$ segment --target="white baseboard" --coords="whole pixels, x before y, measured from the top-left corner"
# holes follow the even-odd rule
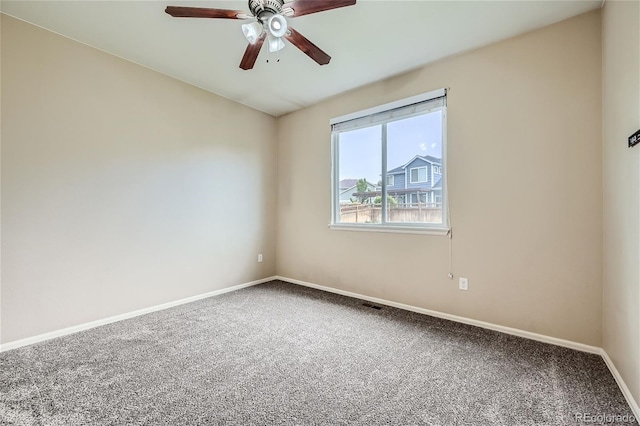
[[[260,284],[277,279],[276,276],[266,278],[221,289],[206,293],[146,308],[102,319],[85,323],[62,329],[30,337],[10,342],[0,345],[0,352],[6,351],[63,336],[94,328],[103,325],[158,311],[210,297],[238,290],[244,288]]]
[[[320,285],[281,276],[273,276],[258,280],[166,303],[78,325],[31,337],[10,342],[0,345],[0,352],[6,351],[97,327],[103,325],[166,309],[210,297],[275,280],[279,280],[328,292],[368,301],[405,310],[458,322],[555,345],[590,353],[601,355],[621,390],[636,418],[640,420],[640,408],[607,352],[601,348],[580,343],[534,333],[527,331],[476,320],[396,302]]]
[[[606,364],[616,381],[627,402],[631,408],[636,419],[640,421],[640,407],[635,400],[628,387],[621,376],[615,365],[605,350],[601,348],[601,352],[600,354],[603,358]]]
[[[548,336],[514,328],[499,325],[450,314],[377,298],[324,286],[294,279],[278,276],[277,279],[288,282],[350,297],[365,300],[379,304],[394,307],[405,310],[475,326],[525,338],[590,353],[601,355],[601,348],[558,338]]]

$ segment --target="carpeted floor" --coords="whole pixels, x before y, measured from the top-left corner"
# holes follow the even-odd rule
[[[586,424],[575,415],[631,415],[631,411],[601,357],[388,307],[377,310],[363,305],[362,301],[275,281],[0,354],[0,425],[268,425],[275,424],[308,425],[328,424],[449,425],[549,425]]]

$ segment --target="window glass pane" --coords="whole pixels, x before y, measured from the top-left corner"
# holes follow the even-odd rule
[[[437,111],[417,116],[391,122],[387,124],[387,174],[394,174],[394,186],[387,186],[387,221],[398,223],[414,223],[443,224],[442,203],[442,112]]]
[[[418,182],[425,182],[427,181],[426,176],[426,168],[420,168],[419,171],[419,175]]]
[[[411,176],[410,179],[410,183],[423,183],[427,181],[427,167],[418,167],[416,168],[410,168],[410,172]]]
[[[337,220],[341,223],[381,223],[381,171],[382,157],[381,130],[382,126],[376,126],[338,133],[337,147],[338,151],[338,186],[337,190],[339,201]]]

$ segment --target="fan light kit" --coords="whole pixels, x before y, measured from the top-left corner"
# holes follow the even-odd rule
[[[254,44],[256,43],[263,31],[263,27],[257,22],[253,22],[251,23],[242,25],[242,30],[244,35],[249,42],[249,43]]]
[[[276,52],[286,47],[283,38],[287,40],[320,65],[325,65],[329,63],[331,57],[298,32],[288,25],[287,17],[291,18],[338,8],[354,5],[357,0],[294,0],[286,3],[282,0],[249,0],[248,5],[251,15],[239,10],[168,6],[164,12],[174,17],[215,18],[224,19],[257,20],[241,25],[242,33],[249,42],[239,67],[245,70],[252,69],[263,44],[266,38],[269,52]]]
[[[284,16],[279,14],[274,14],[269,17],[267,21],[267,27],[272,36],[280,38],[280,37],[284,36],[287,31],[287,22]]]
[[[268,46],[269,52],[276,52],[284,48],[285,46],[284,42],[280,38],[272,36],[268,36]]]

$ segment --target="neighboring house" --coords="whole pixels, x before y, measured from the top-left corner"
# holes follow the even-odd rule
[[[347,203],[356,202],[359,198],[357,186],[358,179],[344,179],[339,182],[339,200],[340,204]],[[376,190],[376,186],[372,184],[367,181],[367,194]],[[374,200],[370,199],[367,201],[371,202]],[[367,198],[373,198],[373,196]]]
[[[342,191],[350,188],[356,185],[359,179],[343,179],[339,181],[339,189],[342,193]]]
[[[443,169],[441,159],[435,157],[417,155],[406,163],[387,172],[387,194],[395,199],[398,207],[414,206],[419,205],[425,207],[442,208],[442,179]],[[367,192],[359,193],[357,189],[358,179],[344,179],[339,182],[340,204],[354,202],[365,196],[367,202],[374,202],[374,198],[381,195],[381,186],[367,182]]]
[[[387,194],[395,198],[399,204],[408,204],[413,205],[418,203],[432,207],[441,207],[442,201],[442,179],[443,169],[441,159],[430,156],[423,156],[417,155],[408,162],[387,172]]]

